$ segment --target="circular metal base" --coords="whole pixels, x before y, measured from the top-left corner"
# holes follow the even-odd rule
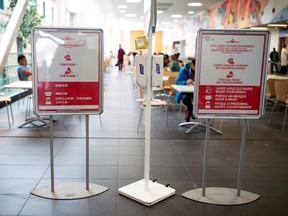
[[[200,188],[188,191],[182,194],[182,196],[192,200],[201,202],[206,203],[218,205],[237,205],[246,204],[252,202],[256,200],[261,196],[250,192],[249,192],[241,190],[240,195],[241,196],[237,196],[237,191],[236,189],[228,188],[212,187],[208,187],[210,188],[206,188],[206,191],[205,196],[202,196],[202,188]]]
[[[46,186],[32,191],[31,194],[41,197],[51,199],[65,200],[69,200],[85,198],[95,196],[108,190],[109,188],[100,185],[94,184],[89,183],[89,190],[86,190],[86,183],[80,182],[71,182],[69,183],[65,183],[59,184],[54,186],[54,192],[51,192],[51,186]]]

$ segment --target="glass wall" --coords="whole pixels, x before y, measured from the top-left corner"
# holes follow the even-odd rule
[[[23,91],[21,89],[17,89],[13,90],[4,88],[3,86],[14,82],[19,80],[17,71],[18,65],[17,59],[18,55],[17,53],[10,53],[8,57],[7,63],[5,64],[3,72],[0,77],[0,96],[7,96],[11,97],[17,94],[21,91]],[[31,66],[31,53],[24,53],[25,57],[26,55],[28,65]]]

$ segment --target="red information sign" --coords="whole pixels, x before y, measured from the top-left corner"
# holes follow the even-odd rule
[[[58,114],[99,114],[103,112],[102,107],[102,89],[103,53],[103,34],[102,30],[96,29],[82,29],[60,28],[49,28],[35,27],[33,31],[33,91],[35,99],[34,110],[37,114],[57,115]]]
[[[198,31],[197,41],[196,74],[195,81],[194,108],[193,112],[196,117],[203,118],[260,118],[263,116],[265,96],[264,88],[265,90],[268,49],[270,34],[268,31],[237,30],[201,30]]]

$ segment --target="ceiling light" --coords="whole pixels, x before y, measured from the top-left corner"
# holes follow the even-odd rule
[[[129,18],[133,17],[136,17],[136,14],[125,14],[125,17],[131,17]]]
[[[266,26],[273,27],[287,27],[287,24],[269,24]]]
[[[163,12],[164,11],[158,10],[157,9],[157,14],[162,14]]]
[[[126,0],[127,3],[140,3],[142,1],[140,0]]]
[[[123,9],[127,8],[127,6],[125,5],[118,5],[118,8]]]
[[[182,15],[178,14],[174,14],[170,16],[173,18],[182,18]]]
[[[175,20],[172,21],[175,23],[177,23],[179,21],[175,19]]]
[[[202,3],[198,2],[192,2],[187,4],[189,5],[187,6],[197,7],[202,6]]]
[[[170,25],[170,22],[162,22],[163,25]]]
[[[188,14],[194,14],[194,11],[188,11]]]
[[[263,27],[250,27],[251,30],[269,30],[267,28]]]
[[[119,13],[125,13],[127,11],[123,10],[119,10]]]

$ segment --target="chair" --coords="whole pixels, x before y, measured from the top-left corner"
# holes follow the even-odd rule
[[[173,88],[171,88],[171,85],[175,85],[176,83],[177,76],[169,76],[168,81],[168,85],[170,86],[170,90],[168,92],[168,97],[169,99],[168,108],[174,107],[173,116],[174,117],[175,108],[178,107],[179,107],[178,122],[179,124],[181,110],[183,106],[185,106],[182,102],[181,100],[179,104],[178,104],[174,102],[176,93],[177,91]]]
[[[21,89],[21,90],[19,94],[18,101],[18,108],[19,110],[21,96],[22,94],[23,93],[29,89]],[[20,81],[24,81],[26,80],[22,80],[21,77],[17,71],[18,76],[18,80]],[[31,75],[29,76],[28,77],[28,81],[32,81],[32,75]],[[23,106],[24,104],[24,99],[23,101]],[[26,113],[27,115],[27,111],[26,109]],[[27,106],[26,107],[27,109]]]
[[[182,110],[183,107],[186,112],[187,107],[183,104],[182,100],[180,100],[179,105],[178,119],[178,125],[180,122],[180,118]]]
[[[275,85],[275,81],[278,79],[271,78],[267,80],[266,89],[266,96],[265,109],[265,111],[268,103],[268,101],[269,101],[273,102],[273,104],[276,96]]]
[[[9,128],[11,128],[10,115],[11,112],[12,122],[13,123],[14,123],[14,119],[11,103],[11,98],[9,97],[0,97],[0,102],[4,102],[6,106],[7,110],[7,114],[8,120]],[[10,106],[10,114],[9,111],[8,106]]]
[[[140,99],[137,100],[140,102],[140,110],[139,117],[138,121],[137,132],[139,132],[139,128],[140,128],[143,116],[144,109],[146,108],[147,104],[145,98],[143,96],[143,88],[142,86],[138,86],[139,88]],[[167,115],[167,110],[168,104],[167,102],[163,100],[158,99],[156,100],[151,100],[151,108],[162,107],[166,108],[165,109],[165,127],[167,133],[168,124]]]
[[[33,101],[33,95],[31,94],[32,95],[28,95],[27,98],[26,107],[25,116],[25,120],[26,120],[30,117],[31,109],[31,101]]]
[[[287,114],[288,104],[288,81],[280,80],[276,80],[275,83],[275,91],[276,93],[274,105],[272,111],[269,122],[270,124],[272,117],[273,113],[275,109],[276,105],[284,106],[285,107],[285,111],[283,125],[282,129],[284,130],[285,128]]]
[[[153,93],[158,92],[160,92],[155,95],[154,94],[154,98],[158,98],[162,99],[165,98],[169,98],[170,93],[171,89],[173,92],[173,88],[172,90],[171,85],[176,83],[176,80],[178,76],[178,72],[169,72],[164,70],[163,72],[163,76],[167,76],[169,77],[168,80],[163,81],[163,86],[162,88],[158,87],[152,87]]]

